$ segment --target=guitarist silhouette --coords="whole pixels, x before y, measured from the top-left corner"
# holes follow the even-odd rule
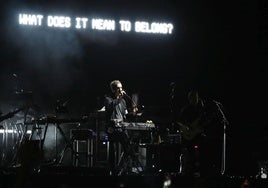
[[[205,137],[204,130],[206,122],[206,112],[204,102],[199,96],[198,91],[194,90],[188,91],[187,100],[187,104],[182,108],[180,112],[176,123],[179,127],[182,139],[182,145],[184,149],[182,149],[182,173],[188,175],[193,176],[200,177],[200,172],[199,145],[202,139]]]
[[[207,116],[203,100],[199,97],[199,95],[197,91],[192,90],[188,93],[187,97],[188,99],[188,103],[181,109],[177,123],[179,125],[181,133],[183,138],[187,140],[191,140],[195,138],[197,136],[201,134],[204,134],[204,130],[205,126],[209,123],[209,118]]]
[[[182,152],[183,159],[182,165],[184,169],[182,173],[192,176],[198,177],[207,175],[210,173],[215,173],[217,169],[214,167],[217,167],[217,150],[220,145],[216,145],[218,140],[211,139],[217,134],[215,131],[209,133],[209,130],[215,130],[216,126],[217,112],[212,108],[211,104],[207,101],[202,100],[197,90],[191,90],[187,96],[188,102],[181,110],[176,123],[179,126],[182,138],[183,154]]]

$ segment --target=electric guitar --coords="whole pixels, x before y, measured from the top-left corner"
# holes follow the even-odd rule
[[[180,127],[180,129],[182,136],[184,139],[189,141],[193,139],[198,135],[204,133],[206,126],[208,126],[210,122],[211,124],[212,118],[213,116],[214,118],[214,114],[208,115],[210,116],[205,117],[205,121],[203,116],[200,116],[194,120],[194,121],[187,125],[180,122],[177,122],[177,123]]]

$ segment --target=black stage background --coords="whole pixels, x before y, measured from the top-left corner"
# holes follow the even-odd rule
[[[109,82],[114,79],[120,79],[128,93],[139,92],[141,101],[145,109],[158,110],[163,118],[169,114],[169,99],[171,83],[175,83],[176,106],[179,110],[186,101],[186,92],[192,88],[197,88],[204,99],[220,101],[224,107],[225,114],[230,124],[227,128],[227,167],[231,174],[248,173],[259,160],[268,160],[265,151],[267,144],[267,126],[265,105],[267,101],[265,76],[266,70],[264,66],[267,60],[267,46],[266,14],[267,3],[262,1],[134,1],[80,1],[15,1],[1,2],[1,29],[0,108],[3,113],[11,111],[20,105],[22,99],[14,93],[22,89],[26,92],[31,92],[40,114],[53,114],[56,100],[68,101],[67,105],[71,116],[80,116],[94,111],[101,106],[100,102],[103,95],[109,91]],[[24,27],[18,26],[16,14],[27,11],[48,14],[53,13],[58,14],[92,16],[97,15],[110,18],[146,19],[166,21],[174,23],[174,32],[170,35],[166,35],[96,31],[91,32],[55,29]]]

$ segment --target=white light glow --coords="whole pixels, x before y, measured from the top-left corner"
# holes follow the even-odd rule
[[[44,26],[54,28],[73,28],[79,30],[99,30],[114,31],[118,29],[121,32],[126,32],[128,33],[132,31],[137,33],[158,34],[168,35],[173,33],[174,27],[172,23],[164,22],[149,22],[145,21],[137,20],[135,22],[125,19],[116,20],[112,19],[104,19],[96,17],[75,17],[73,18],[69,16],[51,15],[34,14],[20,13],[18,16],[18,21],[20,25],[33,26]]]
[[[261,176],[262,179],[267,179],[267,174],[266,173],[262,173]]]
[[[19,24],[22,25],[28,25],[41,26],[42,24],[43,15],[27,14],[19,14]]]
[[[163,188],[167,188],[171,186],[171,180],[169,179],[165,181],[164,180],[163,187]]]
[[[126,31],[127,32],[131,31],[131,22],[126,20],[120,20],[119,22],[120,26],[120,30],[122,31]]]
[[[47,26],[50,27],[55,27],[66,28],[70,28],[71,26],[71,19],[70,17],[60,16],[53,16],[49,15],[47,18]]]
[[[85,29],[87,28],[87,26],[88,18],[84,18],[76,17],[76,23],[75,27],[78,29],[82,29],[80,28]]]
[[[15,130],[10,129],[6,130],[4,129],[0,129],[0,133],[17,133],[17,131]]]
[[[15,134],[20,133],[22,132],[20,131],[9,129],[5,130],[7,129],[0,129],[0,134],[3,134],[10,133],[14,134],[17,133]],[[25,133],[30,134],[33,132],[31,130],[26,130],[28,131]]]
[[[92,19],[91,21],[92,25],[92,29],[101,30],[115,30],[115,22],[114,20],[100,19]]]
[[[135,31],[137,32],[146,33],[150,33],[167,34],[172,34],[173,28],[173,24],[169,23],[161,23],[153,22],[150,24],[149,22],[141,21],[136,21],[135,24]]]

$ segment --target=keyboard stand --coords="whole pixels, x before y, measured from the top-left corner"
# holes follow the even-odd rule
[[[120,176],[124,174],[132,174],[141,175],[141,174],[144,170],[140,161],[138,158],[139,153],[135,152],[135,148],[137,145],[138,144],[131,143],[130,146],[130,153],[125,153],[125,151],[124,151],[121,153],[117,166],[122,169],[120,169],[117,175]]]

